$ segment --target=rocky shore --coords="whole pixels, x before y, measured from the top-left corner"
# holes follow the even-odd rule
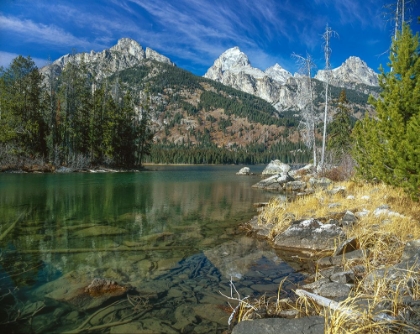
[[[252,316],[240,322],[233,330],[233,334],[260,333],[322,333],[326,332],[335,333],[342,330],[352,322],[361,327],[371,325],[380,332],[420,333],[420,239],[415,239],[419,235],[414,233],[405,239],[394,235],[389,227],[397,220],[402,230],[406,218],[405,213],[392,210],[389,204],[389,194],[381,193],[379,188],[370,189],[375,197],[382,198],[385,203],[375,207],[369,195],[361,195],[356,188],[348,189],[340,184],[336,184],[327,178],[318,176],[309,165],[297,171],[290,171],[290,166],[277,160],[270,163],[263,173],[267,178],[257,183],[254,187],[263,189],[293,193],[295,200],[305,197],[310,209],[313,200],[313,207],[318,206],[323,214],[318,217],[315,208],[299,216],[288,209],[288,203],[276,201],[259,205],[260,214],[243,226],[249,233],[257,238],[266,240],[278,252],[286,251],[307,264],[307,279],[286,307],[292,311],[277,313],[276,318],[262,319]],[[309,310],[304,314],[296,309],[300,301],[298,297],[318,306],[318,311]],[[387,258],[386,249],[381,254],[380,243],[400,254],[395,258]],[[419,222],[410,220],[417,231]],[[366,206],[359,203],[370,203],[369,210]],[[358,325],[356,318],[364,319]],[[337,324],[336,318],[344,318]],[[366,236],[372,234],[368,243]],[[373,296],[380,300],[372,300]]]

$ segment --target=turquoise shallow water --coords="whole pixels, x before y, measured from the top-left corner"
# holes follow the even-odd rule
[[[229,282],[232,276],[239,293],[245,295],[256,295],[266,292],[276,293],[278,284],[284,276],[291,273],[292,269],[264,244],[237,233],[236,226],[254,216],[253,202],[266,202],[274,195],[250,187],[259,180],[259,176],[236,176],[239,166],[150,166],[148,171],[137,173],[51,174],[0,174],[0,327],[10,332],[52,333],[97,328],[96,332],[113,333],[137,332],[152,333],[219,333],[226,329],[229,315],[227,301],[219,292],[230,294]],[[86,289],[95,277],[105,280],[114,291],[101,291],[93,295]],[[254,172],[261,173],[263,166],[252,167]],[[298,274],[291,281],[301,279]]]

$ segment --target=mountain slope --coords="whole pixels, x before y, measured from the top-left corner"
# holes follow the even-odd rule
[[[63,56],[50,65],[41,69],[42,74],[59,76],[66,65],[70,62],[84,69],[87,78],[93,77],[97,80],[92,85],[92,89],[98,89],[106,77],[106,84],[102,85],[118,104],[125,92],[131,92],[137,112],[148,110],[154,135],[154,146],[152,150],[152,161],[157,162],[231,163],[244,162],[252,163],[269,161],[278,157],[286,161],[307,161],[306,151],[300,142],[297,130],[299,116],[292,113],[279,114],[277,110],[265,100],[210,79],[200,77],[177,67],[167,58],[148,48],[144,49],[135,41],[128,39],[120,39],[117,45],[98,53],[83,53]],[[237,49],[233,58],[224,60],[224,64],[231,68],[238,64],[246,65],[250,61]],[[266,77],[265,73],[259,70],[254,70],[248,65],[248,74]],[[284,74],[278,65],[269,70],[280,78]]]
[[[280,142],[296,142],[296,127],[299,121],[297,117],[290,114],[279,115],[275,108],[264,100],[247,93],[229,87],[215,81],[200,77],[179,68],[155,61],[151,61],[138,66],[118,72],[110,77],[110,81],[117,77],[122,81],[126,88],[132,90],[134,95],[141,96],[144,92],[145,86],[151,95],[151,115],[157,143],[185,144],[194,146],[207,145],[214,145],[220,148],[228,148],[252,145],[262,145],[267,148]]]

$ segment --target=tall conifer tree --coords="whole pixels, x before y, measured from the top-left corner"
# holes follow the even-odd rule
[[[420,129],[419,125],[420,101],[420,74],[419,35],[413,35],[408,25],[404,24],[402,31],[397,33],[396,37],[393,41],[390,54],[389,73],[380,68],[379,82],[382,89],[379,99],[370,98],[370,103],[376,108],[376,116],[373,121],[366,118],[357,124],[354,134],[356,142],[354,149],[354,156],[359,166],[359,171],[362,176],[369,178],[375,177],[389,184],[398,185],[403,185],[417,196],[420,184],[419,179],[420,169],[418,165],[418,149],[415,145]]]

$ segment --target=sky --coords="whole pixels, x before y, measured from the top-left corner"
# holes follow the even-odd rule
[[[16,55],[31,56],[39,67],[73,51],[80,52],[101,51],[115,45],[120,38],[127,37],[135,40],[144,47],[149,47],[168,57],[178,66],[199,75],[203,75],[219,56],[227,49],[237,46],[247,55],[252,65],[263,70],[277,63],[292,73],[298,71],[298,66],[291,55],[295,53],[304,56],[311,55],[319,70],[325,67],[322,36],[327,24],[338,34],[330,40],[332,68],[339,67],[349,56],[358,56],[377,72],[381,63],[385,67],[388,62],[389,48],[393,33],[392,10],[388,5],[393,5],[397,0],[103,0],[0,0],[0,66],[7,67]],[[420,28],[417,18],[420,14],[420,0],[412,0],[405,18],[412,18],[412,31],[417,32]]]

